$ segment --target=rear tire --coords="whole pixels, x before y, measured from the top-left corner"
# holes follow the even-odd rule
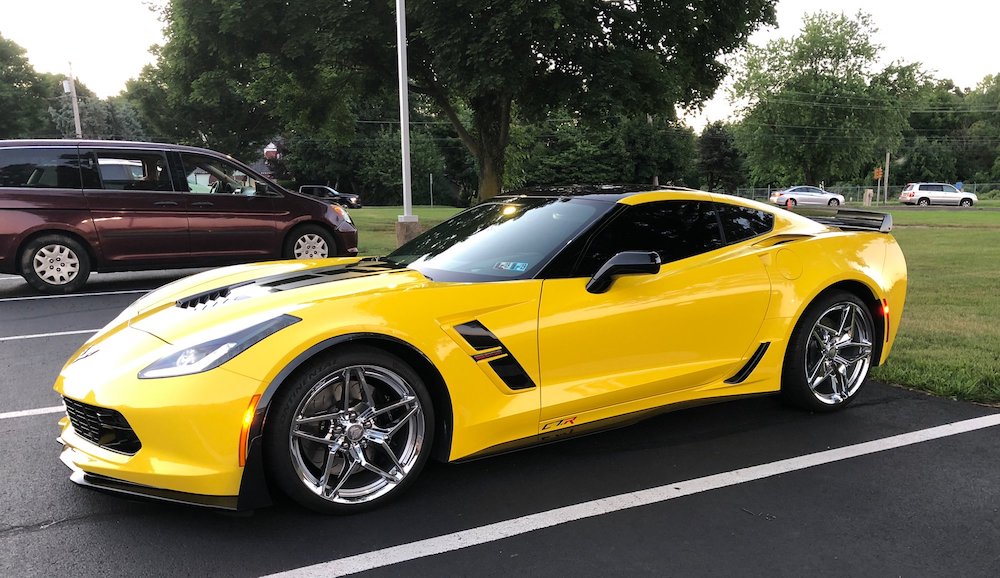
[[[21,253],[19,260],[22,276],[32,287],[47,293],[63,294],[77,291],[85,285],[91,271],[90,257],[86,249],[76,239],[60,234],[48,234],[36,238],[27,243]]]
[[[928,198],[920,198],[917,203],[918,206],[929,206],[930,202]]]
[[[430,396],[420,376],[402,360],[382,350],[366,346],[348,346],[326,352],[313,360],[277,393],[268,415],[264,435],[265,463],[270,477],[290,498],[307,508],[327,514],[350,514],[377,507],[403,493],[416,479],[427,460],[433,444],[434,412]]]
[[[864,383],[870,369],[875,327],[868,306],[855,295],[841,291],[835,291],[820,297],[805,310],[792,333],[784,360],[781,389],[782,396],[792,404],[811,411],[828,412],[842,408],[852,402]]]

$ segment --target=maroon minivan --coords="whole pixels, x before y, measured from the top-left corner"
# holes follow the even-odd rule
[[[66,293],[83,287],[91,271],[116,271],[209,266],[285,258],[307,259],[357,255],[357,231],[345,209],[285,189],[230,157],[205,149],[177,145],[131,142],[56,140],[0,140],[0,272],[19,274],[40,291]]]

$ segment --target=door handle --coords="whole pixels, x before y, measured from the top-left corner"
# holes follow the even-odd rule
[[[174,207],[178,206],[178,203],[174,201],[158,201],[153,204],[158,207]]]
[[[201,202],[196,202],[192,203],[192,207],[209,207],[213,206],[213,202],[203,201]]]

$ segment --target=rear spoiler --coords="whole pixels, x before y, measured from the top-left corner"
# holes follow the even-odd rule
[[[853,209],[839,209],[835,210],[813,209],[811,210],[795,211],[798,213],[820,223],[846,230],[875,231],[888,234],[892,229],[892,214]]]

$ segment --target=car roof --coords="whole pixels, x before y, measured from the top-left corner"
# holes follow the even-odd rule
[[[528,187],[503,193],[496,198],[529,197],[583,197],[594,200],[601,200],[611,202],[617,202],[632,196],[653,192],[697,193],[708,194],[703,191],[681,187],[644,184],[618,184],[596,185],[575,184],[571,185],[549,185]]]
[[[70,147],[93,148],[121,148],[151,150],[169,150],[183,152],[192,152],[232,158],[222,153],[208,149],[177,144],[134,141],[97,140],[73,139],[12,139],[8,140],[0,140],[0,148],[27,147]]]

